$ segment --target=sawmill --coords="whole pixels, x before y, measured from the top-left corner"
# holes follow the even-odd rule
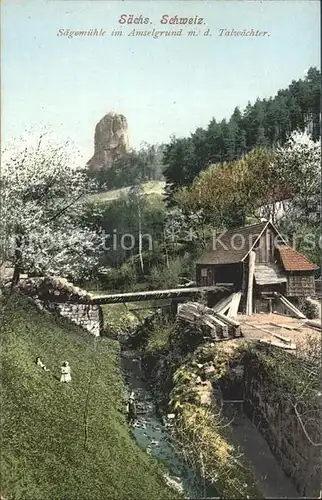
[[[204,304],[193,302],[182,303],[178,308],[178,319],[190,323],[199,323],[214,340],[245,337],[280,346],[290,350],[296,349],[290,332],[298,332],[319,331],[320,325],[316,322],[310,322],[298,307],[301,300],[315,297],[315,273],[318,267],[289,245],[277,229],[271,222],[266,221],[258,224],[218,233],[211,249],[207,249],[196,263],[196,282],[199,287],[224,286],[229,291],[225,297],[213,304]]]

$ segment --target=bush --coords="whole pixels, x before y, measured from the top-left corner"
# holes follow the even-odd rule
[[[174,259],[169,262],[169,267],[159,265],[152,267],[150,275],[150,285],[152,289],[167,289],[176,288],[180,280],[180,276],[182,272],[182,261],[179,259]]]
[[[299,308],[302,313],[309,319],[315,319],[319,318],[319,309],[317,305],[312,301],[308,299],[305,299],[299,303]]]
[[[103,279],[104,283],[104,288],[115,291],[131,291],[134,287],[137,282],[138,277],[137,272],[135,266],[131,263],[124,263],[118,268],[113,268],[109,269]]]

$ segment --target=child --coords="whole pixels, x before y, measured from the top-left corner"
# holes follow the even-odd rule
[[[36,365],[43,369],[45,371],[50,371],[41,360],[40,357],[37,357],[36,360]]]
[[[65,383],[71,382],[70,367],[68,362],[66,361],[62,363],[61,370],[61,375],[60,382],[67,382]]]

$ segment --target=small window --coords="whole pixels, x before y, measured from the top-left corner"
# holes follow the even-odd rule
[[[201,277],[207,277],[208,273],[207,272],[207,268],[202,268],[201,271]]]

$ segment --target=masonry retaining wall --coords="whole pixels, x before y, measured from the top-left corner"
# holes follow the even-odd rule
[[[58,303],[46,303],[40,300],[35,301],[40,309],[45,310],[51,313],[57,314],[65,318],[83,328],[93,335],[96,336],[100,336],[103,323],[102,311],[100,305],[82,304]]]
[[[274,383],[264,371],[258,371],[258,365],[253,365],[251,359],[245,366],[244,378],[245,400],[245,410],[247,414],[263,435],[284,471],[292,480],[301,495],[307,497],[319,498],[321,487],[321,444],[320,412],[318,400],[303,405],[299,405],[297,409],[301,417],[301,422],[296,414],[294,406],[286,394],[282,396],[274,387]]]
[[[37,305],[41,309],[61,316],[76,324],[95,336],[101,335],[103,324],[103,316],[101,306],[91,303],[92,297],[88,292],[77,287],[70,283],[65,279],[57,277],[42,277],[38,278],[30,278],[20,281],[19,290],[30,297]]]

